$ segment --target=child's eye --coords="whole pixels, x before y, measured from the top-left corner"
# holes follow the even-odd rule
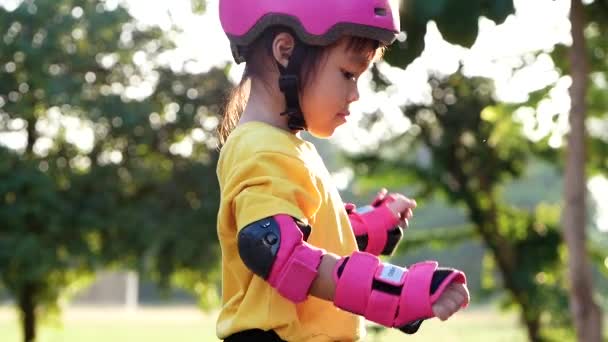
[[[355,75],[356,74],[346,71],[342,71],[342,73],[345,79],[350,80],[356,80]]]

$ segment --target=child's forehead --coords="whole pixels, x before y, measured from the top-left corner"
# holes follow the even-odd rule
[[[355,48],[349,45],[349,40],[343,40],[333,48],[330,53],[336,57],[340,59],[353,64],[359,67],[363,68],[367,68],[372,61],[373,61],[376,54],[376,51],[370,47],[363,47]]]

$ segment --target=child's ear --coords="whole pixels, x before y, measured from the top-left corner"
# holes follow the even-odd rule
[[[274,59],[283,66],[287,68],[287,66],[295,45],[295,41],[294,37],[290,34],[286,32],[281,32],[274,38],[272,46],[272,51]]]

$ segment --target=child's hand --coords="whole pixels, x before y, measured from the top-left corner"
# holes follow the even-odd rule
[[[470,299],[468,290],[465,284],[457,283],[451,283],[432,306],[432,310],[435,316],[444,321],[462,308],[466,307]]]
[[[393,200],[387,203],[388,208],[400,219],[400,226],[404,229],[408,227],[408,220],[413,217],[413,210],[417,205],[415,200],[408,198],[401,194],[396,193],[392,193],[388,196]],[[378,198],[384,198],[387,194],[387,189],[382,189],[379,193]]]

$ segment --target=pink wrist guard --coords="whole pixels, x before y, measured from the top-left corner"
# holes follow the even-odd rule
[[[344,310],[363,316],[367,319],[388,327],[402,328],[414,322],[433,317],[432,305],[441,295],[450,283],[455,282],[466,284],[466,278],[463,272],[455,270],[443,270],[448,272],[446,277],[442,279],[437,285],[433,286],[434,275],[438,267],[437,262],[429,261],[414,264],[409,269],[381,262],[376,256],[363,252],[355,252],[348,258],[344,258],[339,261],[334,271],[334,278],[336,285],[334,300],[335,305]]]
[[[372,205],[363,207],[358,210],[354,204],[348,203],[344,206],[347,212],[360,250],[376,255],[384,254],[389,255],[392,253],[403,233],[399,225],[399,219],[386,204],[395,201],[390,195],[383,199],[376,199]]]

